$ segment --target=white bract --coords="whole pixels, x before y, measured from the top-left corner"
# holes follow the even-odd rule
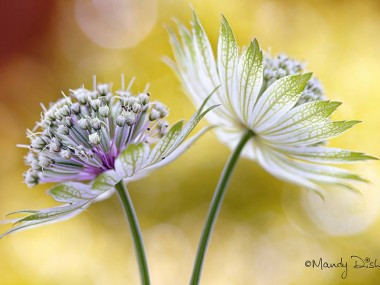
[[[215,131],[219,139],[233,150],[248,129],[254,134],[243,150],[243,155],[258,162],[266,170],[277,178],[306,187],[323,194],[321,183],[340,185],[353,189],[351,181],[365,181],[361,177],[346,170],[328,165],[338,163],[346,163],[375,158],[362,153],[322,146],[325,141],[339,135],[359,122],[357,121],[331,121],[330,116],[341,103],[332,101],[323,100],[323,91],[319,82],[311,73],[301,74],[304,69],[303,65],[283,55],[272,58],[260,50],[257,40],[253,40],[240,54],[233,32],[226,19],[223,17],[219,36],[216,60],[207,36],[195,13],[191,32],[178,22],[179,37],[169,28],[169,32],[175,61],[167,60],[168,64],[175,70],[192,101],[198,106],[211,91],[219,86],[211,100],[212,104],[222,103],[222,107],[207,115],[208,120],[214,125],[218,126]]]
[[[205,99],[204,103],[187,123],[180,121],[176,123],[170,128],[165,119],[168,114],[166,107],[159,102],[150,102],[150,93],[141,93],[135,96],[128,90],[120,90],[113,93],[109,84],[99,84],[91,91],[83,88],[72,90],[70,96],[59,100],[42,113],[42,118],[33,131],[27,130],[31,145],[25,146],[30,150],[26,158],[26,164],[31,168],[24,174],[26,183],[30,188],[40,183],[55,182],[61,183],[48,191],[48,194],[63,205],[48,209],[18,211],[10,214],[21,213],[27,216],[4,222],[14,222],[15,226],[0,237],[15,231],[46,223],[53,222],[69,218],[82,212],[92,203],[110,197],[114,192],[114,187],[119,181],[127,182],[144,177],[157,168],[165,165],[177,158],[198,138],[209,128],[205,128],[185,142],[187,137],[205,114],[217,105],[204,109],[209,97]]]

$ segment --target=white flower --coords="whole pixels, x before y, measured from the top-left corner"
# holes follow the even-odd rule
[[[257,41],[253,40],[239,56],[239,50],[231,28],[223,16],[221,27],[216,60],[206,34],[195,14],[191,33],[184,25],[178,24],[179,40],[175,33],[169,29],[170,38],[176,62],[168,60],[168,64],[175,70],[192,101],[198,106],[207,95],[217,87],[216,95],[211,98],[211,103],[222,103],[222,106],[206,116],[213,125],[219,126],[215,130],[219,139],[233,150],[246,132],[251,131],[252,137],[243,150],[243,155],[258,162],[266,170],[277,178],[309,188],[323,194],[321,183],[336,184],[352,189],[350,182],[364,179],[346,170],[328,165],[334,163],[345,163],[375,158],[362,153],[321,146],[325,141],[339,135],[359,122],[357,121],[331,121],[329,117],[341,103],[332,101],[323,101],[323,90],[318,80],[309,73],[299,74],[304,69],[303,65],[283,55],[272,58],[268,55],[263,56]]]
[[[144,93],[134,96],[127,90],[116,91],[116,96],[111,90],[110,85],[104,84],[98,84],[96,89],[91,91],[83,88],[71,91],[71,97],[66,97],[51,105],[49,109],[43,112],[41,121],[37,123],[34,131],[27,131],[30,142],[26,163],[30,168],[25,175],[25,182],[30,187],[40,183],[53,182],[63,183],[52,188],[47,193],[57,201],[65,204],[57,207],[34,211],[18,211],[13,213],[27,214],[25,217],[4,222],[15,222],[15,227],[3,234],[0,238],[9,233],[33,226],[66,219],[83,212],[92,203],[107,198],[114,193],[114,186],[123,179],[126,182],[142,178],[155,169],[165,165],[177,158],[198,138],[208,129],[206,128],[185,142],[187,137],[204,115],[216,106],[212,106],[205,110],[206,99],[200,108],[186,124],[182,121],[177,122],[170,128],[165,119],[168,113],[164,105],[158,102],[149,102],[150,94]],[[82,183],[77,181],[83,181],[88,183]]]

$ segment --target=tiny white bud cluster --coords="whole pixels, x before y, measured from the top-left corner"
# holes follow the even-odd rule
[[[305,64],[292,58],[291,58],[284,54],[279,54],[273,57],[269,54],[265,53],[263,58],[264,76],[264,81],[262,90],[264,90],[268,87],[275,81],[285,76],[299,74],[305,72]],[[308,82],[296,106],[307,102],[314,101],[320,101],[325,100],[323,87],[317,78],[313,76]]]

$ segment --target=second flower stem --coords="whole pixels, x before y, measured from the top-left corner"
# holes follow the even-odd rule
[[[129,226],[133,240],[140,274],[141,285],[150,285],[149,273],[148,270],[147,261],[144,248],[142,236],[137,217],[130,197],[128,191],[124,186],[123,181],[121,181],[115,185],[116,191],[117,189],[118,196],[121,202],[129,224]]]
[[[201,277],[201,274],[204,261],[209,241],[225,195],[225,193],[235,166],[237,162],[241,152],[246,144],[250,138],[254,136],[254,132],[248,130],[243,136],[236,148],[231,155],[226,165],[225,166],[214,193],[209,209],[207,217],[199,244],[190,283],[190,285],[198,285]]]

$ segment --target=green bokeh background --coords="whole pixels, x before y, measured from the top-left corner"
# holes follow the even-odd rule
[[[379,157],[380,52],[380,3],[376,1],[303,1],[225,0],[201,1],[145,0],[112,1],[88,0],[54,1],[16,1],[1,2],[0,83],[0,176],[0,215],[19,209],[35,209],[56,205],[44,192],[50,186],[42,185],[29,190],[22,181],[24,150],[14,147],[18,143],[26,143],[25,129],[33,127],[41,113],[40,102],[47,103],[59,99],[61,90],[92,85],[92,75],[96,73],[98,81],[119,83],[120,74],[124,73],[127,79],[136,76],[133,91],[142,91],[147,83],[151,83],[150,92],[155,98],[167,104],[171,110],[170,122],[189,118],[195,110],[173,73],[160,59],[164,55],[172,55],[163,24],[173,25],[173,16],[187,24],[191,17],[190,3],[197,12],[214,46],[217,39],[221,12],[228,18],[240,46],[247,45],[250,39],[257,37],[262,48],[274,54],[284,52],[296,58],[307,61],[307,67],[323,82],[328,98],[345,102],[334,115],[334,119],[358,119],[364,122],[333,141],[329,145],[360,150]],[[379,162],[362,163],[349,167],[371,180],[372,184],[359,186],[363,193],[363,197],[341,190],[331,189],[324,204],[303,189],[278,181],[253,162],[242,159],[236,169],[211,242],[201,285],[286,284],[379,284],[380,269],[354,269],[351,254],[380,260],[379,219]],[[116,196],[90,207],[87,212],[71,220],[9,236],[0,241],[0,285],[113,284],[139,284],[138,273],[129,233]],[[140,181],[131,183],[129,187],[143,230],[152,277],[152,285],[176,285],[188,282],[199,236],[213,190],[229,153],[228,149],[217,141],[213,133],[208,133],[181,158]],[[305,268],[305,261],[322,258],[329,262],[339,262],[341,257],[348,262],[348,277],[341,280],[342,269]],[[127,48],[114,49],[100,46],[88,34],[95,33],[105,46],[120,38]],[[109,24],[108,28],[118,32],[100,31],[96,21]],[[104,4],[115,5],[113,9],[104,9]]]

